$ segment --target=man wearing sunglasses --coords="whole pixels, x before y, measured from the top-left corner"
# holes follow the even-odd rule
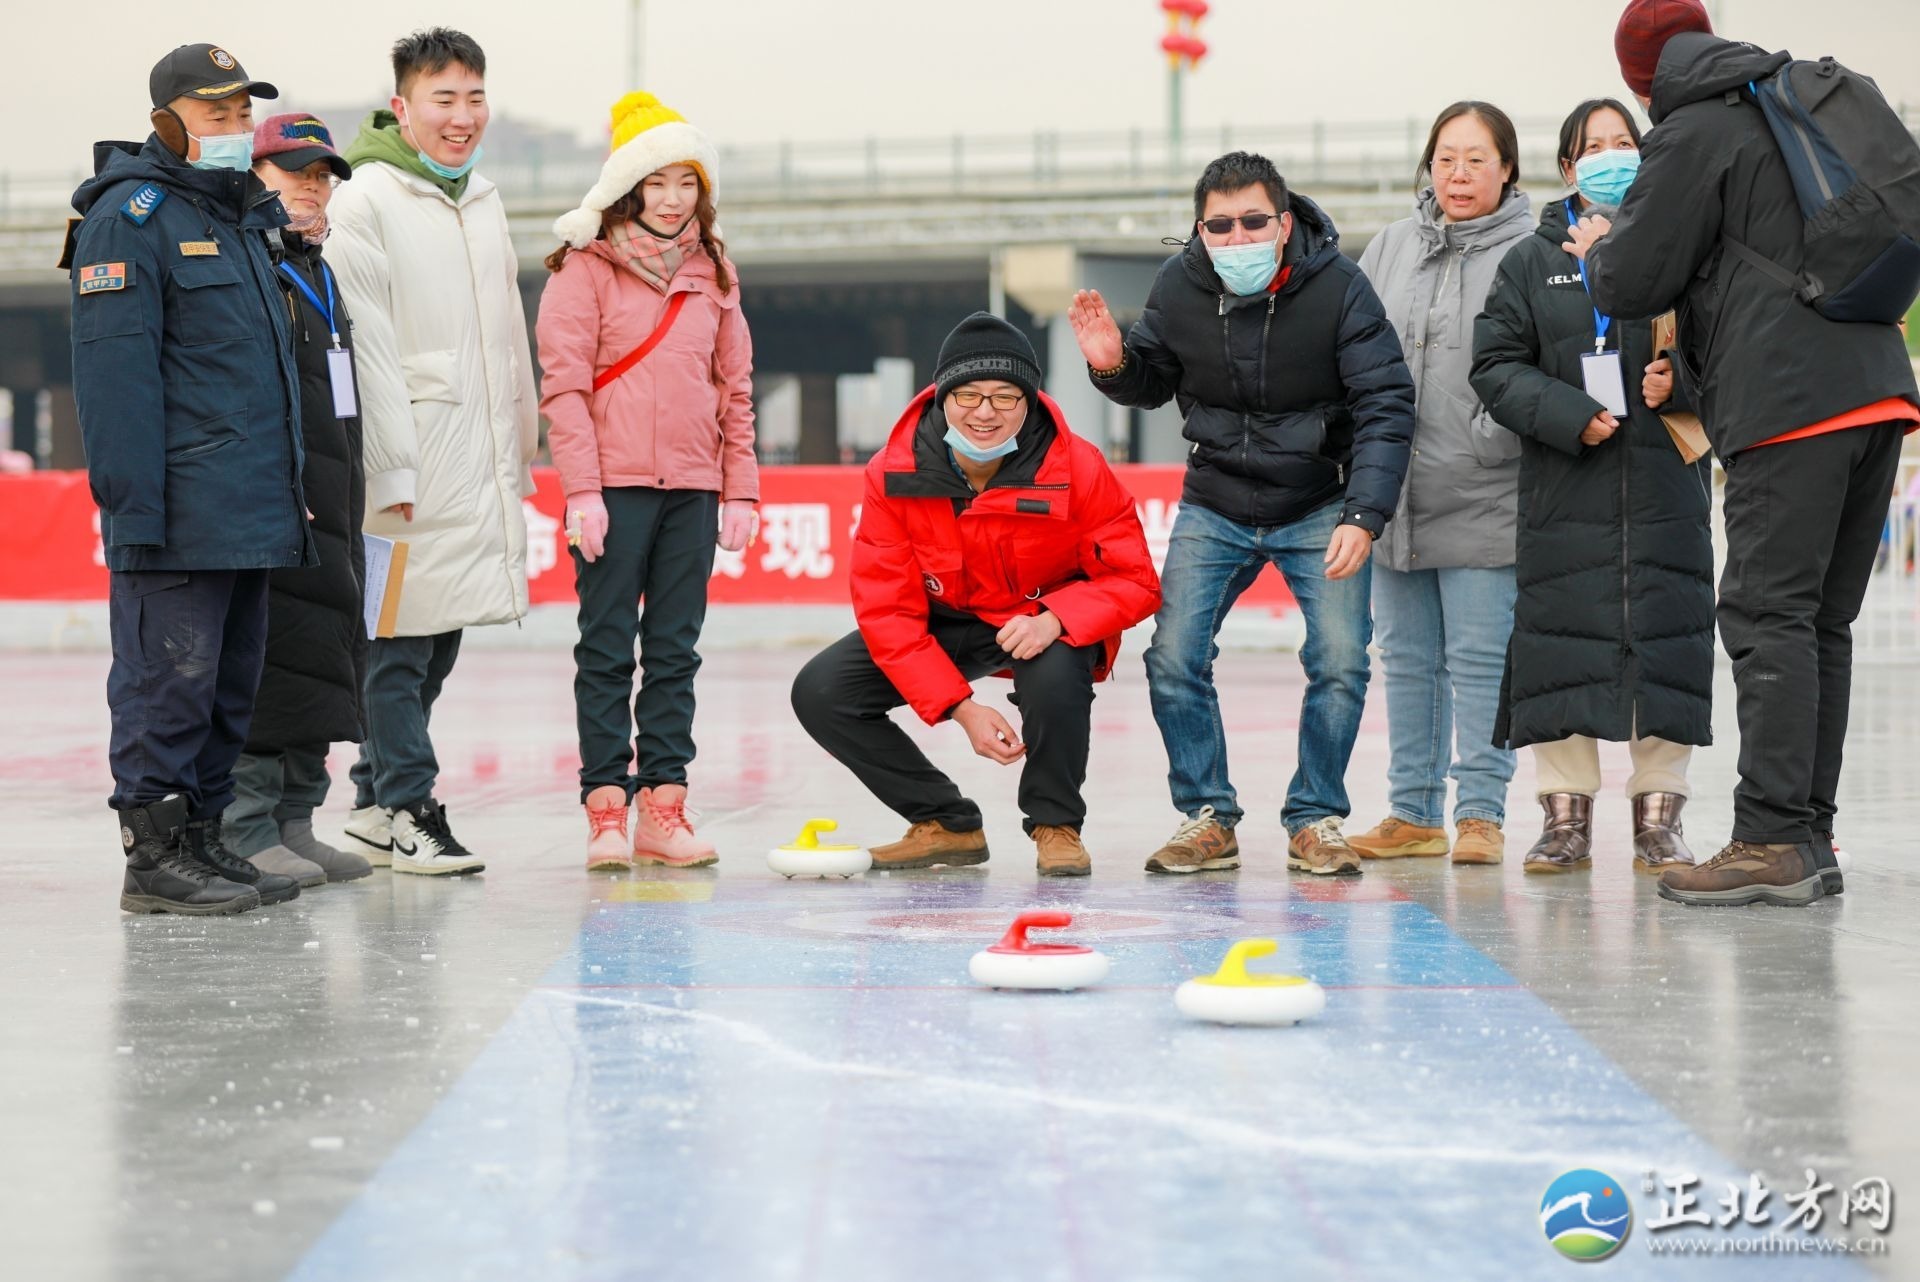
[[[933,765],[889,715],[904,703],[931,726],[950,720],[963,730],[976,753],[1000,765],[1021,764],[1019,800],[1042,876],[1086,876],[1092,864],[1081,838],[1094,683],[1109,675],[1121,633],[1152,613],[1159,601],[1158,583],[1134,505],[1098,449],[1070,431],[1057,405],[1039,392],[1040,369],[1027,336],[1004,320],[978,312],[958,325],[942,344],[933,385],[914,399],[866,471],[865,495],[852,557],[851,588],[858,629],[811,660],[793,683],[792,706],[809,734],[911,825],[903,840],[871,849],[876,870],[984,864],[989,854],[980,807]],[[994,674],[1011,675],[1020,728],[974,694],[972,682]]]
[[[1195,187],[1195,235],[1161,267],[1141,315],[1124,340],[1103,299],[1094,290],[1078,293],[1068,315],[1097,388],[1120,405],[1151,409],[1176,400],[1191,444],[1181,504],[1164,568],[1164,598],[1146,660],[1153,710],[1169,754],[1172,800],[1185,818],[1146,866],[1151,872],[1182,873],[1239,867],[1239,805],[1228,776],[1226,744],[1211,670],[1216,638],[1227,611],[1269,562],[1280,571],[1298,602],[1307,630],[1300,657],[1309,679],[1299,720],[1298,763],[1282,814],[1292,869],[1320,875],[1358,875],[1361,863],[1340,831],[1350,809],[1343,779],[1359,728],[1369,676],[1371,546],[1393,514],[1407,465],[1415,415],[1413,381],[1381,302],[1355,264],[1341,254],[1333,222],[1311,200],[1289,190],[1272,164],[1262,156],[1235,151],[1210,163]]]

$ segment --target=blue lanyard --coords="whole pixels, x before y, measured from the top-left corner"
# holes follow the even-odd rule
[[[1594,313],[1596,337],[1595,346],[1596,354],[1604,351],[1605,343],[1611,324],[1611,318],[1602,314],[1596,307]],[[1587,266],[1583,260],[1579,265],[1579,278],[1589,297],[1591,306],[1591,288],[1587,278]],[[1570,227],[1577,219],[1573,199],[1569,198],[1565,203],[1566,210]]]
[[[335,323],[334,286],[331,270],[323,261],[320,265],[321,275],[326,287],[327,294],[324,306],[320,298],[302,277],[288,263],[280,262],[279,268],[294,284],[326,322],[334,349],[340,347],[338,331]]]

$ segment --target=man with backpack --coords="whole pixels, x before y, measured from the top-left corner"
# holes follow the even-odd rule
[[[1684,904],[1802,906],[1843,889],[1831,842],[1851,682],[1851,633],[1874,564],[1904,434],[1920,422],[1914,374],[1893,318],[1914,300],[1914,234],[1920,227],[1915,143],[1869,81],[1829,60],[1813,64],[1714,37],[1700,0],[1631,0],[1615,33],[1623,76],[1657,127],[1646,136],[1639,173],[1615,218],[1589,217],[1570,231],[1569,250],[1581,256],[1596,310],[1623,321],[1679,310],[1676,364],[1726,471],[1725,506],[1728,555],[1717,608],[1722,640],[1734,664],[1741,742],[1732,841],[1712,861],[1662,874],[1659,893]]]

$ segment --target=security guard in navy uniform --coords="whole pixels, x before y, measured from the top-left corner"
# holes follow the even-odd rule
[[[128,912],[233,913],[295,897],[297,882],[256,869],[223,845],[220,816],[234,796],[232,771],[247,735],[264,656],[269,570],[318,563],[302,491],[297,377],[287,299],[276,283],[269,236],[288,219],[277,198],[250,172],[252,97],[277,97],[218,45],[194,44],[174,49],[150,73],[153,134],[143,143],[97,143],[95,177],[78,187],[63,265],[71,268],[74,387],[111,585],[110,758],[126,865],[121,907]]]

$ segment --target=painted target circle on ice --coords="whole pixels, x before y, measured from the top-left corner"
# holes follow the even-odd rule
[[[1003,933],[1015,907],[1003,906],[986,908],[911,908],[877,912],[871,908],[794,914],[778,912],[726,914],[707,919],[704,925],[765,936],[911,942],[990,941]],[[1204,912],[1154,913],[1074,907],[1074,943],[1180,940],[1202,937],[1236,936],[1246,933],[1249,923],[1243,918]],[[1263,922],[1261,929],[1283,933],[1307,933],[1329,925],[1326,919],[1293,907],[1275,911],[1280,920]]]

